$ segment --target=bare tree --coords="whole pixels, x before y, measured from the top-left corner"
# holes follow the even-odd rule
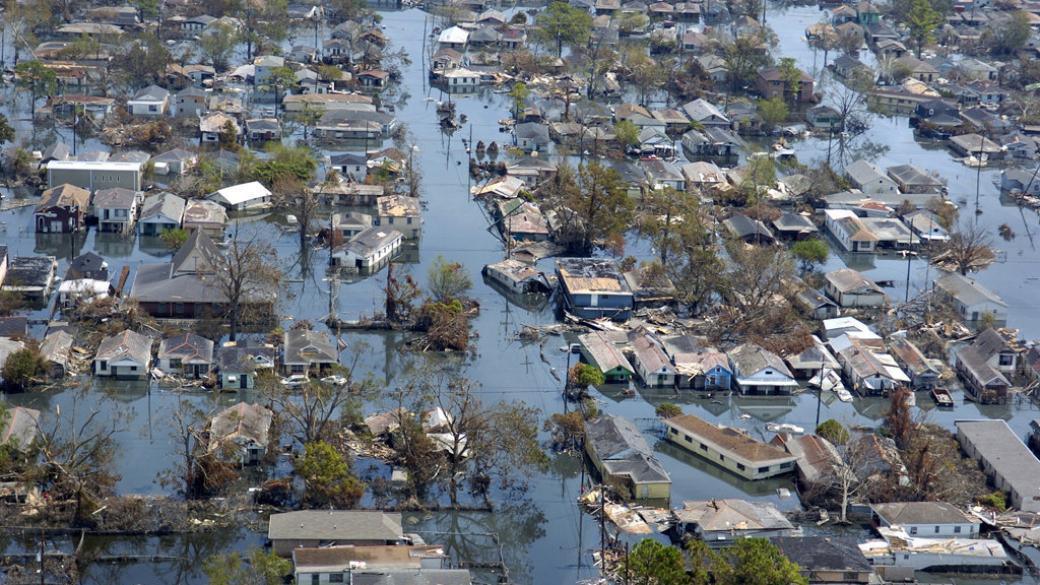
[[[345,409],[349,407],[353,396],[360,394],[371,386],[367,380],[356,380],[353,375],[361,354],[360,351],[354,355],[350,366],[342,369],[344,380],[339,383],[332,383],[313,380],[299,389],[288,389],[272,376],[263,377],[260,381],[260,392],[274,406],[274,410],[292,425],[291,435],[301,444],[332,439],[339,427],[339,420]]]
[[[64,416],[59,409],[52,426],[46,429],[40,428],[40,444],[41,466],[44,477],[53,485],[52,494],[56,497],[71,498],[73,503],[72,521],[78,525],[87,523],[89,516],[98,508],[100,499],[109,495],[119,478],[112,469],[116,450],[114,436],[123,429],[122,420],[120,416],[94,409],[84,416],[79,410],[79,400],[77,396]]]
[[[873,475],[872,471],[878,463],[876,451],[871,447],[871,437],[865,436],[847,441],[845,445],[836,447],[839,458],[832,466],[829,472],[824,476],[822,484],[835,492],[838,501],[839,519],[840,523],[848,523],[847,512],[850,504],[868,485]]]
[[[274,314],[274,305],[277,299],[277,286],[281,278],[281,272],[276,266],[277,255],[272,247],[254,236],[251,240],[242,241],[237,238],[233,239],[226,253],[216,255],[213,259],[217,287],[224,297],[225,304],[225,315],[228,320],[230,339],[235,340],[243,324],[270,320]]]
[[[992,245],[992,238],[980,228],[977,222],[971,222],[967,227],[952,233],[948,241],[940,245],[938,252],[932,256],[931,261],[933,265],[946,270],[955,271],[963,275],[981,270],[987,267],[996,260],[996,253]]]
[[[306,248],[309,231],[320,207],[320,202],[317,194],[297,178],[281,178],[272,185],[273,200],[278,207],[295,216],[297,220],[297,229],[301,250]]]

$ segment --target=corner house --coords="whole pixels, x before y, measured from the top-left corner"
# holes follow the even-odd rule
[[[739,429],[717,426],[692,415],[680,415],[663,421],[668,428],[667,437],[670,441],[740,476],[750,480],[763,479],[793,471],[797,457],[775,446],[755,440]]]

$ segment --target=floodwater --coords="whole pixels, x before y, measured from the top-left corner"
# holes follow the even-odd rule
[[[559,377],[566,369],[565,339],[551,336],[539,343],[521,343],[515,335],[522,325],[553,322],[552,308],[512,302],[481,281],[480,267],[504,257],[502,245],[481,208],[468,196],[467,156],[461,138],[507,143],[496,122],[509,112],[508,97],[488,91],[453,98],[469,122],[451,138],[442,134],[434,108],[441,92],[426,88],[423,33],[433,26],[422,11],[382,12],[387,35],[411,55],[395,110],[414,138],[416,163],[422,169],[425,226],[421,241],[398,272],[408,271],[423,283],[430,264],[439,256],[462,263],[474,278],[473,294],[482,310],[473,322],[476,356],[468,358],[416,355],[403,349],[403,334],[347,332],[343,362],[361,352],[361,369],[373,376],[384,392],[415,377],[441,370],[454,371],[477,382],[484,402],[520,400],[541,410],[543,417],[564,410]],[[587,480],[577,457],[557,456],[546,473],[533,476],[525,499],[498,498],[495,513],[443,513],[407,516],[407,526],[431,542],[444,543],[455,558],[479,563],[504,558],[511,583],[572,583],[597,576],[589,553],[599,547],[599,525],[580,511],[575,502]],[[749,483],[660,441],[653,406],[665,401],[678,402],[687,412],[767,438],[766,422],[788,422],[812,429],[817,417],[817,397],[807,394],[786,398],[708,400],[649,391],[628,399],[616,387],[594,395],[602,411],[631,418],[650,437],[673,482],[673,506],[690,499],[733,497],[771,501],[786,511],[800,507],[796,497],[780,499],[777,489],[794,487],[787,478]],[[125,421],[118,437],[119,492],[158,495],[168,490],[156,478],[171,465],[174,452],[170,416],[184,400],[206,409],[253,397],[167,391],[142,383],[96,384],[86,392],[67,390],[6,397],[11,402],[40,408],[51,421],[55,412],[98,410]],[[303,263],[295,235],[282,229],[275,217],[238,219],[228,232],[269,240],[277,249],[288,277],[280,303],[281,316],[319,321],[332,309],[340,318],[351,319],[380,310],[385,269],[370,278],[348,282],[326,279],[324,252],[311,252]],[[216,551],[247,548],[263,542],[263,535],[244,529],[188,538],[92,539],[89,546],[109,552],[124,551],[178,557],[176,561],[88,568],[86,583],[145,582],[167,585],[203,582],[199,560]],[[1022,235],[1009,243],[996,239],[1003,260],[978,276],[985,284],[1001,293],[1010,305],[1010,322],[1027,337],[1040,335],[1040,316],[1028,303],[1027,285],[1039,275],[1028,231],[1037,229],[1034,213],[1003,205],[991,183],[996,170],[982,172],[979,221],[995,234],[996,226],[1006,222]],[[72,256],[93,249],[108,257],[113,272],[170,257],[153,242],[100,238],[93,233],[76,241],[43,238],[32,233],[30,207],[0,213],[4,240],[11,254],[56,254],[63,274]],[[914,141],[905,117],[875,118],[871,129],[856,141],[881,145],[874,160],[882,166],[909,161],[947,176],[953,199],[974,199],[975,171],[956,163],[945,149],[923,147]],[[813,57],[801,36],[805,26],[820,19],[820,11],[812,7],[772,8],[768,20],[780,36],[780,50],[810,69]],[[987,408],[964,402],[958,393],[954,411],[929,411],[929,420],[950,428],[956,418],[1003,417],[1022,435],[1038,409],[1029,401]],[[878,425],[886,408],[881,400],[859,400],[849,405],[824,395],[819,420],[833,418],[846,424]],[[891,294],[899,299],[906,282],[906,261],[896,258],[856,259],[855,266],[874,278],[896,281]],[[826,143],[809,139],[796,147],[806,163],[826,157]],[[925,289],[929,272],[924,261],[911,264],[911,295]],[[646,242],[632,241],[628,253],[649,255]],[[365,404],[369,412],[388,406],[378,397]],[[17,117],[27,118],[25,100],[20,98]],[[826,268],[838,268],[844,261],[835,254]],[[7,547],[35,546],[11,539]],[[370,464],[358,462],[358,472],[368,473]],[[931,401],[921,396],[921,408],[932,408]]]

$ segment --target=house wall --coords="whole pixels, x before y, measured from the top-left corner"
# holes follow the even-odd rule
[[[180,224],[171,221],[165,218],[151,218],[149,219],[140,221],[140,230],[142,235],[147,236],[158,236],[164,231],[179,228]]]
[[[947,524],[926,523],[922,524],[902,524],[898,525],[906,530],[909,535],[923,537],[921,538],[939,537],[978,538],[980,525],[976,523],[964,522],[965,523]],[[875,513],[874,519],[877,524],[883,527],[889,527],[893,526]]]
[[[762,479],[790,472],[795,469],[794,458],[762,462],[751,462],[739,457],[734,456],[731,452],[701,437],[692,434],[687,430],[673,426],[665,421],[668,431],[666,435],[669,441],[740,476],[750,480]]]
[[[730,530],[706,531],[697,526],[693,531],[696,535],[706,542],[711,548],[721,548],[727,546],[736,541],[747,538],[772,538],[790,535],[790,531],[785,529],[767,530]]]
[[[634,301],[633,296],[627,293],[623,294],[603,293],[587,293],[575,294],[565,291],[565,297],[569,310],[578,316],[584,318],[591,318],[608,317],[620,319],[626,319],[630,316]]]
[[[141,171],[90,169],[56,169],[48,168],[48,184],[51,188],[66,183],[78,186],[93,191],[117,187],[125,188],[135,191],[140,191],[141,185]]]
[[[51,207],[44,210],[39,211],[34,214],[36,233],[71,233],[84,228],[84,211],[77,207]]]

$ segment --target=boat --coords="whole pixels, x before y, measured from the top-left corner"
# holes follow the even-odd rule
[[[944,388],[936,387],[931,389],[930,393],[937,406],[941,408],[951,408],[955,405],[950,392]]]

